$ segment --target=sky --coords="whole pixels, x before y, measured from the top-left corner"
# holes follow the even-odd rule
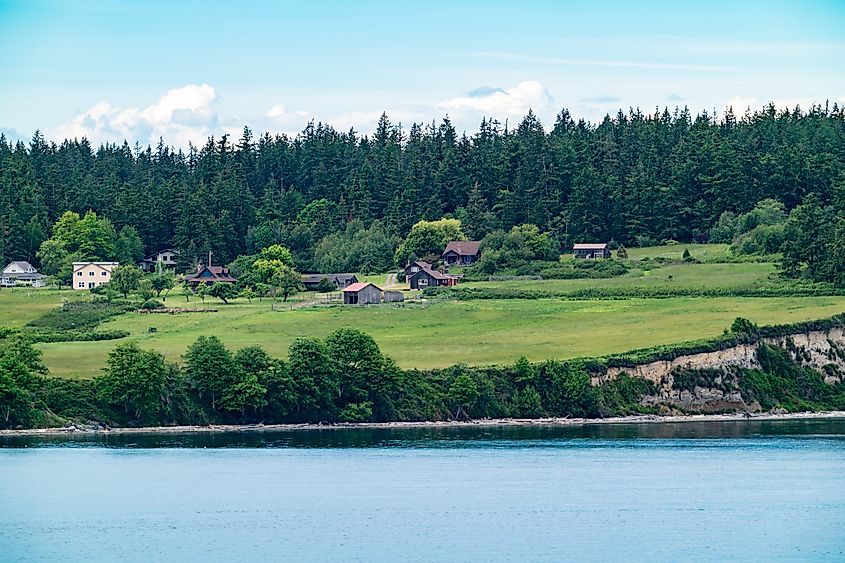
[[[543,1],[301,1],[297,2],[186,0],[0,0],[0,130],[10,139],[28,140],[37,129],[51,140],[86,137],[94,143],[121,142],[155,144],[161,136],[167,144],[182,148],[228,132],[238,139],[245,125],[257,132],[297,134],[311,120],[370,134],[382,112],[404,127],[449,117],[460,131],[475,132],[483,116],[515,125],[531,108],[548,128],[561,108],[593,122],[619,110],[688,107],[692,113],[756,110],[771,101],[780,107],[808,107],[813,103],[845,103],[845,0],[668,2],[595,0],[587,2]]]

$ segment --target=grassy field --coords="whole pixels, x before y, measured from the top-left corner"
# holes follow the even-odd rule
[[[636,248],[626,248],[630,260],[638,260],[644,258],[663,258],[675,260],[682,260],[684,251],[688,250],[693,258],[704,261],[718,257],[723,257],[730,246],[726,244],[679,244],[677,245],[672,245]]]
[[[605,279],[548,280],[526,282],[521,280],[486,282],[468,282],[462,285],[469,287],[529,288],[562,291],[596,287],[617,287],[634,288],[638,287],[661,288],[734,288],[739,289],[771,286],[779,282],[771,277],[777,271],[772,263],[720,263],[718,264],[677,264],[646,271],[636,268],[622,276]]]
[[[433,300],[369,308],[358,308],[321,304],[313,294],[301,294],[272,311],[269,300],[248,302],[241,299],[226,305],[209,298],[205,305],[217,308],[218,312],[175,315],[143,315],[130,313],[101,324],[100,330],[126,329],[141,346],[160,350],[170,361],[177,361],[189,345],[201,335],[216,335],[234,349],[259,343],[273,356],[284,357],[291,342],[300,336],[321,337],[340,327],[354,327],[373,335],[383,350],[403,367],[433,368],[462,362],[475,365],[508,363],[523,355],[532,360],[611,354],[654,345],[674,343],[718,335],[739,315],[761,324],[775,324],[828,317],[845,311],[845,297],[627,299],[615,301],[568,301],[560,299],[447,301]],[[708,263],[704,264],[675,264],[651,270],[635,269],[623,276],[608,279],[480,282],[464,284],[469,286],[538,289],[562,291],[596,287],[646,288],[751,288],[777,285],[776,268],[772,263]],[[38,344],[52,374],[63,377],[91,377],[99,374],[111,349],[124,340]],[[0,291],[0,325],[22,326],[66,299],[89,299],[87,292],[17,289]],[[679,259],[686,247],[698,258],[725,251],[725,245],[682,245],[629,250],[633,259],[662,256]],[[386,288],[387,275],[358,275],[360,279]],[[175,294],[168,301],[168,305],[185,306],[183,296]],[[203,305],[193,299],[191,306]]]
[[[61,305],[63,301],[72,301],[90,299],[90,294],[86,292],[77,292],[67,289],[67,290],[19,288],[0,290],[0,325],[16,327],[21,327],[30,321],[40,316],[47,311]]]
[[[498,300],[463,302],[441,302],[367,308],[316,307],[270,311],[268,303],[237,303],[219,307],[219,313],[172,315],[147,315],[129,314],[101,325],[104,329],[127,329],[141,346],[160,350],[170,360],[177,360],[189,344],[202,335],[217,335],[230,347],[237,348],[260,343],[272,356],[285,357],[289,344],[299,336],[322,336],[340,327],[356,327],[374,336],[384,352],[395,358],[402,367],[442,367],[461,362],[477,365],[507,363],[522,355],[534,360],[620,353],[630,349],[718,335],[739,315],[765,325],[826,317],[845,311],[845,297],[824,298],[730,298],[712,299],[686,298],[655,300],[594,301],[536,300]],[[121,341],[40,344],[45,362],[55,376],[87,378],[100,372],[109,350]]]

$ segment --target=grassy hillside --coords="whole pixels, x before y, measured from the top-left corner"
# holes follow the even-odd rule
[[[0,325],[20,327],[50,310],[61,305],[63,301],[73,301],[89,299],[91,295],[87,292],[76,292],[68,289],[64,290],[20,288],[8,289],[0,289]]]
[[[635,298],[615,301],[569,301],[560,299],[445,301],[437,299],[407,302],[401,306],[355,308],[315,303],[314,294],[305,294],[272,311],[269,301],[248,303],[240,298],[226,306],[213,298],[206,301],[219,312],[176,315],[125,314],[100,325],[100,330],[125,330],[144,347],[155,348],[174,361],[201,335],[216,335],[234,349],[258,343],[273,356],[284,357],[291,342],[300,336],[323,336],[340,327],[356,327],[372,335],[387,354],[395,358],[402,367],[441,367],[461,362],[478,365],[508,363],[523,355],[534,361],[620,353],[637,348],[716,336],[739,315],[761,324],[777,324],[826,317],[845,311],[845,297],[738,298],[734,297],[650,299]],[[773,263],[677,263],[652,269],[638,268],[638,259],[663,257],[678,260],[686,247],[699,259],[725,252],[725,245],[682,245],[629,250],[634,269],[624,276],[606,279],[476,282],[461,286],[537,289],[563,293],[586,288],[699,288],[744,289],[782,286]],[[63,377],[90,377],[100,373],[109,351],[122,340],[91,342],[67,342],[39,344],[51,373]],[[88,292],[16,289],[0,291],[0,324],[22,326],[67,299],[89,299]],[[358,277],[386,288],[387,274]],[[167,304],[185,306],[183,296],[173,294]]]
[[[599,301],[529,300],[494,300],[466,302],[440,302],[364,308],[333,306],[270,311],[268,304],[238,302],[220,307],[218,313],[178,315],[140,315],[131,313],[101,325],[103,329],[127,329],[142,347],[158,349],[173,361],[200,335],[218,335],[227,345],[237,348],[260,343],[271,355],[283,357],[290,343],[299,336],[323,336],[341,326],[356,327],[372,335],[385,353],[395,358],[402,367],[442,367],[461,362],[472,364],[496,364],[510,362],[522,355],[534,360],[620,353],[635,348],[719,335],[736,316],[745,316],[760,324],[774,324],[825,317],[845,311],[845,297],[822,298],[744,298]],[[41,344],[45,362],[53,374],[65,377],[89,377],[100,372],[109,350],[120,341]]]

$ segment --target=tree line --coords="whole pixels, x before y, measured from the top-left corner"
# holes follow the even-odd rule
[[[628,246],[653,244],[669,239],[685,242],[709,240],[711,229],[725,212],[741,216],[767,197],[779,201],[788,213],[812,194],[821,207],[831,205],[845,182],[845,110],[836,105],[779,111],[773,106],[737,117],[730,111],[720,119],[706,112],[693,116],[686,108],[648,114],[632,109],[594,123],[574,120],[564,108],[548,132],[531,111],[515,127],[485,118],[476,133],[459,135],[449,120],[404,128],[383,115],[373,135],[337,131],[329,125],[311,122],[297,137],[265,134],[256,138],[247,127],[236,142],[226,135],[185,151],[169,148],[163,139],[154,147],[108,144],[95,147],[86,139],[49,143],[37,132],[29,143],[11,143],[0,135],[0,259],[38,260],[35,252],[51,234],[50,227],[68,210],[81,215],[90,210],[109,219],[115,228],[112,254],[138,255],[138,239],[145,254],[171,246],[180,249],[182,266],[190,266],[211,251],[220,264],[278,243],[292,250],[298,270],[383,268],[390,265],[399,243],[419,220],[459,219],[467,237],[479,240],[492,232],[532,223],[565,246],[574,242],[614,240]]]
[[[142,349],[133,341],[118,345],[110,352],[103,374],[92,380],[70,380],[48,377],[37,350],[22,331],[0,327],[0,427],[30,427],[62,425],[68,419],[85,422],[92,421],[116,426],[227,423],[311,423],[461,420],[484,417],[603,416],[642,411],[637,401],[654,388],[648,381],[624,377],[600,388],[593,388],[586,366],[554,361],[533,364],[522,358],[512,366],[476,367],[457,365],[441,370],[403,370],[381,352],[373,338],[355,329],[341,328],[322,338],[300,338],[291,345],[286,360],[271,357],[258,345],[231,351],[216,336],[202,336],[189,346],[179,362],[168,362],[158,351]]]

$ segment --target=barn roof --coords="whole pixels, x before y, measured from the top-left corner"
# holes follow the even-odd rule
[[[362,290],[368,286],[372,286],[381,292],[381,288],[370,282],[357,282],[359,283],[354,283],[343,289],[342,292],[356,293]]]
[[[573,245],[573,250],[601,250],[606,249],[608,245],[605,243],[582,243],[584,244],[579,243]]]
[[[474,256],[478,254],[481,242],[479,241],[450,241],[447,245],[443,253],[444,255],[450,252],[453,252],[461,256]]]

